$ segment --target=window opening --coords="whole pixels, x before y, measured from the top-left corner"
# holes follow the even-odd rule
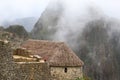
[[[64,72],[67,73],[67,67],[65,67]]]

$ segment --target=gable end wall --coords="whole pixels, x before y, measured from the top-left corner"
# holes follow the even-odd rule
[[[82,67],[51,67],[50,70],[51,70],[51,74],[53,77],[57,77],[58,79],[59,80],[74,80],[79,77],[81,78],[83,75],[82,71]],[[65,72],[65,68],[67,68],[67,72]]]

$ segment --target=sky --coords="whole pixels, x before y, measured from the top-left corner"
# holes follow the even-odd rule
[[[9,20],[13,20],[17,18],[32,17],[39,17],[44,10],[47,5],[49,1],[50,0],[0,0],[0,21]]]
[[[104,13],[111,17],[114,17],[120,19],[120,0],[91,0],[94,4],[98,6],[101,10],[103,10]]]
[[[40,17],[41,13],[44,11],[48,4],[50,0],[0,0],[0,22],[4,21],[5,20],[14,20],[19,18],[32,17]],[[74,2],[74,1],[78,2],[76,1],[83,3],[83,5],[86,4],[92,5],[96,5],[100,9],[107,15],[111,17],[114,17],[120,19],[120,0],[64,0],[64,2],[68,2],[72,5]]]

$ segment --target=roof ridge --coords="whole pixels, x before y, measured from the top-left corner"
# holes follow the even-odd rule
[[[33,39],[29,39],[26,41],[34,41],[47,42],[51,42],[49,43],[53,42],[54,43],[58,43],[65,44],[65,42],[61,41],[49,40],[45,40]]]

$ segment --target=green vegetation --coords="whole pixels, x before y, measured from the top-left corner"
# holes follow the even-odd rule
[[[77,78],[74,80],[91,80],[88,76],[84,76],[81,78]]]
[[[83,78],[76,78],[78,79],[74,79],[77,80],[86,80]]]

